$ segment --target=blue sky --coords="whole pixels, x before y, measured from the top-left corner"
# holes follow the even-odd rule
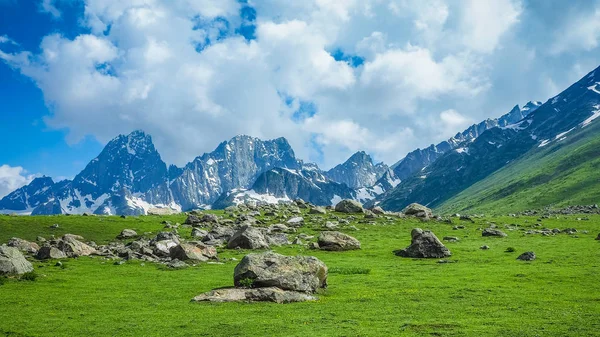
[[[508,112],[514,105],[533,100],[545,101],[600,64],[600,0],[426,0],[330,0],[283,1],[277,0],[142,0],[118,1],[96,0],[0,0],[0,140],[5,145],[0,153],[0,195],[29,181],[35,175],[48,175],[57,178],[75,176],[114,136],[140,128],[151,134],[165,161],[182,165],[239,133],[264,138],[287,137],[299,157],[328,169],[359,150],[365,150],[377,160],[392,164],[411,150],[446,139],[472,123]]]

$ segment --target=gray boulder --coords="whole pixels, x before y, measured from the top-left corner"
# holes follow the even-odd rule
[[[309,214],[318,214],[323,215],[327,213],[325,209],[325,208],[317,206],[310,209]]]
[[[125,229],[116,237],[119,239],[127,239],[136,237],[138,235],[137,232],[131,229]]]
[[[522,254],[517,257],[517,260],[526,261],[532,261],[536,259],[536,256],[534,252],[530,251],[529,251]]]
[[[18,238],[12,238],[8,241],[7,246],[16,248],[22,252],[35,255],[41,247],[36,243],[35,242],[31,242]]]
[[[599,240],[600,242],[600,232],[595,240]]]
[[[192,214],[187,217],[184,223],[185,224],[189,225],[193,225],[196,224],[201,223],[201,221],[198,217],[198,216]]]
[[[370,210],[375,214],[380,215],[384,215],[385,213],[385,211],[379,206],[375,206],[377,207],[374,207]]]
[[[216,257],[216,250],[214,247],[210,247],[200,243],[193,244],[189,243],[181,243],[177,245],[170,248],[170,257],[173,259],[177,259],[183,261],[189,260],[202,262],[207,261],[211,258]]]
[[[4,245],[0,246],[0,275],[20,275],[29,272],[33,271],[33,267],[31,263],[27,261],[21,252],[17,248]]]
[[[482,231],[482,236],[485,237],[507,237],[507,234],[497,229],[493,228],[487,228]]]
[[[283,233],[275,233],[267,235],[266,234],[266,238],[270,246],[281,246],[290,244],[287,234]]]
[[[55,259],[62,259],[67,257],[65,253],[57,248],[49,246],[44,246],[39,249],[39,250],[36,256],[36,258],[40,260]]]
[[[60,250],[64,252],[68,257],[73,257],[88,256],[96,252],[94,248],[80,241],[83,240],[83,237],[76,235],[69,234],[65,234],[59,242],[57,246]]]
[[[236,232],[231,237],[228,242],[227,247],[231,249],[233,248],[252,249],[268,249],[269,247],[267,240],[263,234],[259,229],[252,227],[248,225],[243,226]]]
[[[287,225],[291,227],[299,227],[303,226],[304,222],[304,221],[303,217],[293,217],[287,221]]]
[[[210,301],[211,302],[264,302],[287,303],[310,301],[315,301],[316,297],[306,293],[294,291],[286,291],[276,287],[267,287],[265,288],[246,289],[242,288],[229,288],[217,289],[197,296],[192,299],[192,302]]]
[[[199,239],[206,237],[208,234],[209,233],[205,230],[200,229],[198,228],[194,228],[191,233],[191,236],[195,238],[201,238]]]
[[[334,251],[339,251],[356,250],[361,248],[360,242],[353,237],[343,233],[335,231],[325,231],[320,234],[318,238],[318,245],[321,250]]]
[[[425,206],[421,205],[417,203],[413,203],[409,205],[401,212],[406,215],[413,216],[424,219],[429,219],[433,217],[433,213],[431,209]]]
[[[286,256],[272,252],[265,252],[263,253],[246,255],[235,268],[234,273],[234,284],[239,287],[251,282],[253,288],[268,287],[277,287],[281,289],[309,293],[313,293],[319,288],[325,288],[327,285],[327,276],[328,270],[326,265],[321,261],[315,257],[309,256]]]
[[[451,256],[451,253],[448,248],[444,246],[442,242],[437,238],[433,232],[426,230],[425,231],[419,228],[414,228],[411,233],[411,245],[404,249],[393,252],[398,256],[416,258],[442,258]]]
[[[359,202],[354,200],[346,199],[345,199],[336,204],[335,209],[336,212],[347,213],[363,213],[364,209],[363,210],[363,205]]]

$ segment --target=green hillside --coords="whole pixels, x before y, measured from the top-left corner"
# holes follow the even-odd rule
[[[436,209],[441,213],[465,212],[472,213],[491,213],[495,214],[547,207],[557,208],[568,205],[600,203],[600,124],[593,123],[586,127],[574,130],[567,134],[563,141],[554,141],[542,148],[535,148],[514,162],[507,165],[488,177],[471,186],[442,204]]]

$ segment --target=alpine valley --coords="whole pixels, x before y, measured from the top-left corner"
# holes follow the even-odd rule
[[[40,177],[0,199],[0,212],[37,215],[66,214],[132,215],[180,212],[195,209],[224,208],[230,205],[251,201],[262,203],[287,202],[299,198],[319,206],[333,205],[343,199],[352,199],[391,211],[399,211],[411,203],[416,202],[446,212],[491,212],[593,202],[600,197],[600,125],[594,122],[600,115],[600,67],[545,103],[529,102],[522,107],[516,106],[503,116],[474,125],[444,142],[411,152],[392,166],[374,162],[368,154],[362,151],[355,153],[345,162],[325,172],[316,165],[299,160],[286,139],[262,140],[245,135],[237,136],[218,145],[214,151],[199,156],[183,167],[169,166],[162,160],[149,135],[140,130],[116,137],[72,180],[54,181],[49,177]]]

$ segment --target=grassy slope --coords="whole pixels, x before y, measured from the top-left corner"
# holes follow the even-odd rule
[[[308,254],[317,256],[331,268],[369,267],[371,273],[358,275],[330,274],[328,287],[318,302],[281,305],[268,303],[252,304],[234,304],[189,303],[193,296],[214,288],[231,285],[235,262],[229,261],[222,265],[203,264],[183,270],[165,270],[154,265],[131,262],[118,266],[99,258],[83,258],[65,261],[66,269],[55,267],[53,262],[35,263],[36,271],[44,276],[33,282],[11,280],[0,287],[0,335],[21,336],[69,336],[78,335],[101,336],[243,336],[252,335],[305,336],[371,336],[390,335],[417,336],[433,334],[439,336],[533,336],[545,335],[591,336],[600,332],[600,285],[597,281],[600,270],[600,243],[593,240],[600,228],[600,217],[595,216],[589,221],[576,221],[574,217],[544,220],[544,225],[551,228],[573,227],[591,232],[574,237],[563,234],[552,237],[524,236],[518,231],[509,232],[509,238],[483,238],[477,228],[487,225],[485,219],[476,224],[465,223],[467,229],[455,231],[450,224],[432,223],[425,224],[409,220],[399,220],[392,224],[354,224],[362,230],[348,233],[362,241],[363,250],[350,252],[309,251],[297,246],[275,249],[284,254]],[[62,230],[85,235],[88,239],[103,243],[126,227],[149,231],[160,231],[162,218],[63,217],[0,217],[0,242],[15,235],[31,239],[40,234],[47,235],[49,223],[60,223]],[[414,260],[393,256],[392,250],[407,246],[410,241],[410,230],[416,226],[432,229],[440,237],[451,235],[461,237],[461,242],[448,244],[457,263],[437,265],[436,260]],[[514,223],[527,226],[537,221],[533,218],[495,218],[497,224]],[[539,259],[531,263],[515,261],[517,254],[527,250],[535,251]],[[240,258],[248,252],[236,250],[220,250],[220,256]],[[492,247],[488,252],[477,249],[483,243]],[[503,253],[508,246],[517,248],[515,253]],[[311,228],[302,228],[302,232],[315,233]],[[173,222],[182,221],[180,216],[171,218]]]
[[[567,139],[559,142],[555,141],[543,148],[536,148],[518,160],[504,167],[485,179],[473,185],[441,205],[436,209],[442,213],[463,212],[500,214],[534,208],[538,209],[546,206],[557,207],[580,204],[595,204],[600,202],[600,123],[593,123],[587,127],[567,134]]]

